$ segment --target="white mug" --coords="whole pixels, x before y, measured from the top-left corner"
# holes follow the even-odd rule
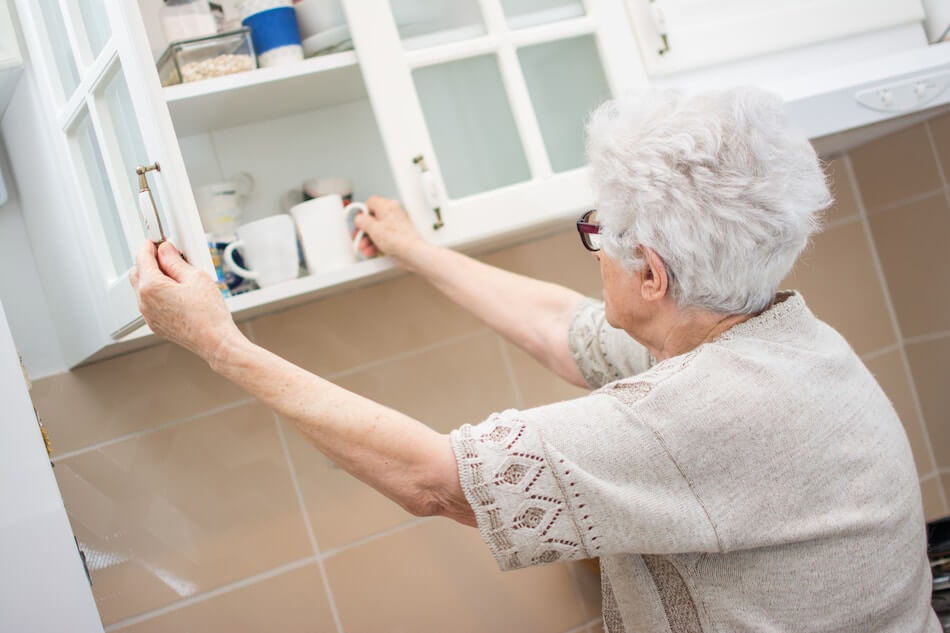
[[[243,277],[255,280],[261,288],[296,278],[300,272],[293,219],[285,213],[268,217],[242,225],[237,230],[238,239],[227,246],[222,256],[228,267],[233,271]],[[252,269],[243,268],[234,262],[233,252],[237,248],[241,248],[245,263]]]
[[[336,269],[358,261],[359,244],[364,235],[364,231],[358,231],[354,239],[350,241],[351,224],[353,216],[360,212],[366,213],[368,210],[364,203],[354,202],[344,208],[341,196],[336,194],[329,194],[303,202],[292,207],[290,212],[296,223],[301,247],[308,270],[312,274]]]

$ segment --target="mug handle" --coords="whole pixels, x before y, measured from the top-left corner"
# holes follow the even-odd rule
[[[248,279],[256,279],[259,277],[259,273],[246,269],[236,264],[233,258],[233,251],[238,247],[243,246],[243,240],[237,240],[228,244],[223,252],[222,257],[233,271]]]
[[[352,202],[344,208],[344,214],[348,215],[353,208],[358,209],[357,215],[360,213],[369,213],[368,209],[365,204],[358,202]],[[352,243],[352,248],[355,254],[359,256],[359,245],[362,239],[365,235],[365,231],[359,230],[358,231]]]

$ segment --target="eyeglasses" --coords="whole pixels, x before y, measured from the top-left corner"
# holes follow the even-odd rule
[[[587,250],[594,252],[599,251],[601,247],[600,225],[595,222],[596,214],[596,210],[591,209],[585,212],[576,223],[577,229],[581,239],[582,243]]]

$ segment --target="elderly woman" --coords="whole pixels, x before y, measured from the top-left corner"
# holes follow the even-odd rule
[[[562,377],[595,391],[581,398],[523,411],[507,410],[445,436],[396,411],[346,391],[250,343],[235,326],[211,278],[185,263],[171,244],[142,249],[133,278],[143,314],[155,332],[200,354],[211,367],[290,419],[330,459],[417,515],[443,515],[477,528],[503,570],[570,559],[600,558],[606,631],[734,632],[743,631],[939,631],[929,600],[931,582],[916,472],[904,430],[886,396],[843,337],[811,313],[799,293],[777,291],[831,200],[819,162],[808,141],[788,131],[779,100],[758,90],[744,89],[690,97],[663,93],[605,103],[590,118],[588,147],[598,204],[577,222],[582,242],[600,265],[604,302],[586,299],[569,289],[511,274],[422,241],[398,203],[378,198],[368,201],[372,213],[357,220],[377,248],[445,293]]]

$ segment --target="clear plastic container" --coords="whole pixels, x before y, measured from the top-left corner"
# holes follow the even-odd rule
[[[163,86],[185,83],[251,70],[258,67],[257,61],[250,35],[250,29],[245,27],[234,31],[170,44],[158,62],[159,77]]]
[[[215,34],[218,30],[218,25],[208,0],[165,0],[160,12],[160,17],[164,34],[169,43],[197,38]]]

